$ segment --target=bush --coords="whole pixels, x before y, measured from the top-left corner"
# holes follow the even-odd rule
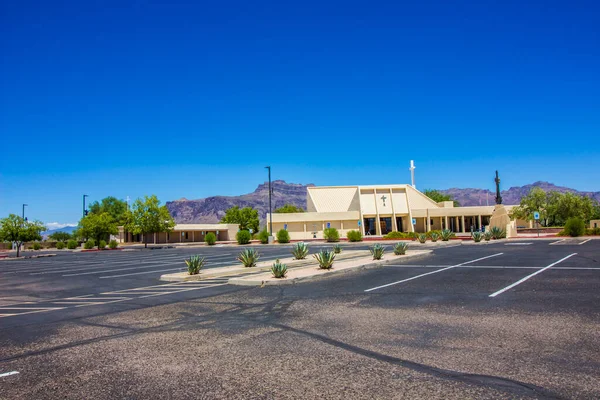
[[[393,250],[395,255],[405,255],[406,251],[408,247],[408,243],[404,242],[399,242],[394,245]]]
[[[493,236],[491,231],[486,231],[486,233],[485,231],[483,235],[485,240],[485,241],[489,241],[491,240]]]
[[[415,238],[415,234],[411,232],[401,232],[393,231],[383,236],[383,239],[389,239],[393,240],[398,239],[413,239]]]
[[[282,229],[277,232],[277,241],[282,244],[288,243],[290,242],[290,238],[288,230]]]
[[[309,251],[308,246],[303,242],[299,242],[292,246],[292,254],[296,260],[298,260],[305,259]]]
[[[261,244],[268,244],[269,233],[265,227],[258,235],[258,239],[260,240]]]
[[[593,228],[591,229],[586,229],[585,234],[585,235],[590,236],[600,235],[600,228]]]
[[[100,240],[98,244],[98,248],[101,249],[105,249],[107,245],[106,241],[104,240]]]
[[[209,245],[213,245],[215,244],[217,239],[215,234],[211,232],[210,232],[206,234],[205,238],[205,242]]]
[[[249,231],[245,230],[240,230],[236,235],[236,239],[239,245],[249,244],[252,236]]]
[[[586,229],[584,221],[580,218],[576,217],[572,217],[567,219],[563,230],[565,234],[569,236],[574,237],[580,236],[584,234]]]
[[[287,272],[287,268],[286,264],[282,264],[278,258],[273,265],[271,269],[272,275],[276,278],[283,278],[285,277]]]
[[[447,241],[451,238],[455,236],[455,235],[451,230],[447,229],[443,230],[442,230],[440,234],[442,241]]]
[[[37,242],[34,242],[32,245],[32,249],[35,250],[41,250],[42,247],[41,243]]]
[[[423,244],[426,243],[427,237],[428,236],[424,233],[420,233],[422,234],[418,234],[417,238],[419,242]]]
[[[60,250],[64,249],[66,245],[65,244],[64,242],[57,242],[56,245],[56,249]]]
[[[347,237],[348,241],[353,242],[358,242],[362,241],[362,233],[359,231],[355,230],[351,230],[347,232]]]
[[[92,239],[88,239],[84,244],[84,249],[85,249],[89,250],[94,248],[95,244],[95,241]]]
[[[323,232],[324,237],[327,241],[328,242],[338,242],[339,240],[339,233],[337,229],[335,228],[325,228]]]
[[[335,254],[339,254],[342,252],[342,248],[341,245],[337,244],[333,246],[333,250]]]
[[[247,248],[241,252],[237,258],[237,260],[241,262],[244,266],[248,268],[256,266],[257,261],[260,257],[259,253],[254,249],[252,248]]]
[[[436,241],[440,238],[440,234],[434,231],[432,232],[430,232],[429,236],[432,242],[438,242]]]
[[[428,232],[427,233],[428,238],[432,238],[433,235],[437,235],[438,240],[441,234],[441,231],[439,230],[433,230]]]
[[[110,241],[108,245],[110,249],[116,249],[118,246],[118,242],[114,239]]]
[[[335,253],[332,251],[323,249],[319,253],[315,254],[313,254],[313,257],[318,261],[320,270],[321,269],[327,269],[327,270],[332,268],[335,257]]]
[[[72,239],[67,242],[67,248],[72,250],[77,248],[79,245],[79,244],[76,240]]]
[[[497,239],[505,238],[506,236],[506,231],[498,227],[495,226],[489,229],[492,235],[492,239],[496,240]]]
[[[483,237],[483,234],[479,231],[476,231],[472,232],[471,236],[473,240],[473,241],[477,243],[481,241]]]
[[[193,255],[189,257],[191,258],[185,260],[185,262],[188,268],[188,274],[190,275],[194,275],[198,274],[204,265],[205,264],[205,260],[204,258],[199,256],[200,255]]]
[[[381,260],[383,256],[385,249],[385,247],[378,243],[376,244],[370,248],[370,251],[373,257],[373,260]]]

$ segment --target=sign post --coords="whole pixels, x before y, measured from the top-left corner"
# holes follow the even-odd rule
[[[539,223],[540,215],[538,211],[534,212],[534,218],[536,222],[538,235],[538,239],[540,236]]]

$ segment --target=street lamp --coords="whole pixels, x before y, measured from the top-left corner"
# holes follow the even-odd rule
[[[86,197],[90,197],[88,195],[84,194],[83,197],[83,216],[84,218],[87,214],[86,207]]]
[[[270,232],[270,236],[273,236],[272,219],[272,202],[271,197],[272,193],[271,184],[271,166],[267,166],[264,168],[268,169],[269,189],[269,206],[270,222],[270,226],[269,228]]]
[[[29,205],[27,204],[22,204],[22,219],[25,221],[27,221],[25,217],[25,207]]]

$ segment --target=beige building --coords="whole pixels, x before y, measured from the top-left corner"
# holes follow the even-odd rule
[[[273,213],[273,229],[274,233],[282,229],[288,230],[291,239],[298,240],[315,238],[322,239],[324,228],[335,227],[344,238],[349,230],[360,230],[364,236],[381,236],[393,231],[408,232],[426,232],[432,230],[448,229],[458,233],[469,233],[474,230],[479,230],[488,225],[495,206],[454,207],[452,201],[436,203],[410,185],[401,184],[395,185],[307,187],[307,213]],[[505,206],[509,210],[514,206]]]
[[[590,229],[599,228],[600,228],[600,220],[591,220],[590,223]]]
[[[207,234],[211,232],[215,234],[218,241],[227,241],[234,240],[239,229],[239,225],[235,224],[176,224],[172,232],[168,233],[163,232],[146,235],[146,243],[158,244],[173,243],[181,243],[204,242]],[[135,235],[125,231],[123,227],[119,227],[119,232],[117,240],[121,242],[143,242],[142,234]]]

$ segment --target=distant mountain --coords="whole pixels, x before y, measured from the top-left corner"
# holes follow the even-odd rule
[[[77,226],[67,226],[59,228],[48,230],[41,233],[41,234],[44,239],[48,238],[52,233],[58,232],[62,232],[73,233],[77,228]]]

